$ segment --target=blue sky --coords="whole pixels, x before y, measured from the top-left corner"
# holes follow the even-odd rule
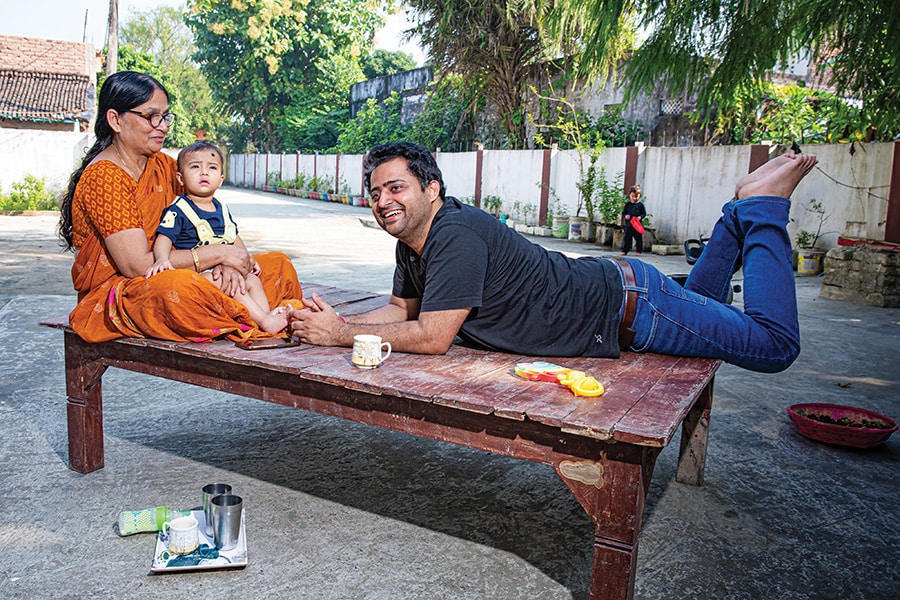
[[[106,34],[106,21],[109,0],[8,0],[5,4],[0,22],[0,34],[91,43],[98,48],[104,47]],[[415,44],[399,45],[400,32],[407,27],[403,12],[389,19],[386,27],[376,34],[376,47],[392,50],[399,49],[411,53],[420,65],[425,61],[420,50]],[[119,19],[122,23],[127,17],[130,10],[144,11],[159,6],[182,6],[185,0],[119,0]]]

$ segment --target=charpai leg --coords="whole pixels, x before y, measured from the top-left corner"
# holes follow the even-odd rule
[[[103,425],[102,420],[102,376],[107,367],[98,360],[90,345],[82,340],[73,332],[65,331],[65,349],[69,462],[70,469],[85,474],[104,467]]]
[[[710,380],[701,393],[697,401],[683,421],[676,480],[680,483],[698,486],[702,486],[703,480],[713,394],[713,386],[714,380]]]
[[[646,496],[659,448],[654,448],[617,444],[605,450],[600,460],[564,460],[553,467],[588,514],[595,526],[595,535],[590,594],[591,600],[629,600],[633,598],[637,559],[638,538]]]

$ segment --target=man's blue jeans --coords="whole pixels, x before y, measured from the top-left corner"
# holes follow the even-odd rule
[[[787,368],[798,356],[800,349],[795,282],[791,262],[791,245],[786,229],[789,217],[790,200],[778,197],[753,197],[727,202],[703,253],[693,268],[684,288],[653,267],[636,259],[628,259],[635,273],[636,285],[633,289],[638,292],[638,305],[632,328],[637,332],[630,350],[637,352],[654,352],[683,356],[717,358],[753,371],[778,372]],[[725,303],[733,274],[742,263],[744,311]]]

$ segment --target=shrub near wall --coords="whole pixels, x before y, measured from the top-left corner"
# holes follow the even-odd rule
[[[0,210],[19,211],[52,210],[59,210],[53,193],[47,189],[46,183],[43,178],[39,178],[32,175],[26,175],[23,182],[13,183],[11,193],[7,195],[0,191]]]
[[[301,187],[294,187],[295,181],[278,181],[262,186],[263,191],[303,198],[332,202],[361,207],[371,207],[371,203],[369,198],[365,196],[358,196],[321,191],[317,189],[309,189]]]

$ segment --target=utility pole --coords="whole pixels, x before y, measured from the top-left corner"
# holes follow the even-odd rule
[[[118,0],[110,0],[109,5],[108,27],[107,36],[106,76],[109,76],[117,72],[118,36]]]

